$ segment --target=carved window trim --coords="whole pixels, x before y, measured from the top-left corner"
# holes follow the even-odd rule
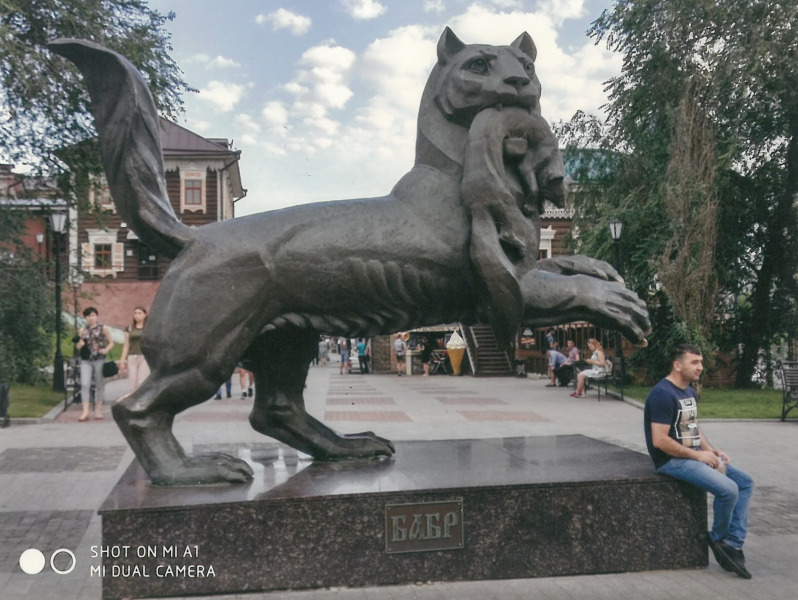
[[[82,244],[82,269],[91,275],[102,277],[111,277],[116,278],[118,274],[124,271],[124,243],[117,242],[117,229],[104,230],[94,229],[87,229],[88,242]],[[111,262],[106,266],[96,263],[101,256],[100,252],[104,255],[107,251]]]
[[[207,213],[207,200],[206,181],[207,171],[197,169],[195,170],[180,170],[180,212],[196,212]],[[197,195],[199,195],[199,200],[197,203]]]

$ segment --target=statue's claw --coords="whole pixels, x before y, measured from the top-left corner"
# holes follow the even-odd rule
[[[245,483],[253,479],[253,471],[249,464],[242,460],[225,454],[220,454],[189,456],[185,457],[179,469],[169,472],[159,472],[151,474],[152,483],[156,485],[190,485],[240,483]]]
[[[564,275],[585,275],[608,281],[614,281],[623,284],[624,281],[620,274],[611,265],[604,261],[581,255],[575,255],[573,256],[565,256],[539,260],[535,266],[539,270]]]
[[[648,311],[645,304],[635,293],[619,284],[615,283],[610,283],[603,286],[602,305],[598,308],[601,312],[601,316],[593,320],[596,324],[620,331],[626,338],[635,343],[642,343],[646,335],[650,333],[651,327]]]
[[[346,434],[341,437],[348,439],[362,439],[371,440],[377,446],[375,456],[392,456],[395,452],[394,444],[390,440],[381,437],[370,431],[353,434]]]

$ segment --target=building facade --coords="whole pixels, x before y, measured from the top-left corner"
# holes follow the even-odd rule
[[[103,322],[115,327],[123,328],[131,321],[133,309],[139,305],[149,309],[162,278],[171,261],[145,245],[119,216],[105,182],[100,180],[88,188],[88,203],[94,210],[82,211],[71,210],[70,221],[78,225],[70,229],[70,271],[81,274],[71,283],[79,289],[76,293],[80,310],[90,305],[98,308]],[[165,119],[161,119],[161,137],[167,192],[175,213],[180,220],[189,226],[199,226],[235,217],[235,203],[247,194],[242,185],[239,162],[241,152],[231,148],[231,142],[223,138],[205,138]]]

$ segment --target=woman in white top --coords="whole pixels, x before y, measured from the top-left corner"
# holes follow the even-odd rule
[[[580,397],[584,395],[586,382],[587,377],[594,377],[606,374],[606,357],[602,346],[598,340],[591,337],[588,341],[588,348],[592,351],[592,355],[590,359],[586,359],[586,363],[593,365],[588,369],[580,372],[577,376],[577,388],[575,392],[570,395],[573,397]]]

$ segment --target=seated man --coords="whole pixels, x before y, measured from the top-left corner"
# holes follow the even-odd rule
[[[730,463],[729,456],[711,445],[698,427],[696,394],[690,384],[698,379],[703,369],[702,358],[699,348],[690,344],[680,344],[672,353],[672,372],[653,388],[647,397],[644,412],[644,428],[648,451],[658,472],[687,482],[714,495],[713,525],[708,537],[709,545],[717,561],[724,570],[731,571],[746,579],[752,578],[745,566],[745,559],[742,549],[747,533],[748,507],[753,488],[753,482],[750,476]]]
[[[570,384],[573,374],[573,365],[580,360],[580,352],[574,343],[570,338],[567,342],[567,355],[566,360],[553,368],[553,376],[556,377],[562,387],[566,387]]]
[[[561,366],[566,363],[568,357],[556,350],[552,349],[548,351],[549,366],[549,370],[551,381],[546,387],[556,387],[555,377],[556,377]],[[563,385],[567,387],[567,383]]]

